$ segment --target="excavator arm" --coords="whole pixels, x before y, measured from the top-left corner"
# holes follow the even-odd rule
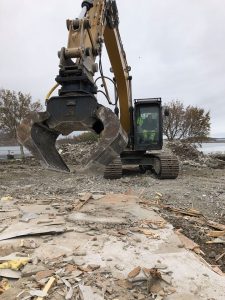
[[[102,169],[115,159],[126,147],[128,143],[128,136],[131,127],[130,120],[130,110],[132,106],[131,93],[131,78],[128,73],[130,69],[127,63],[125,54],[121,40],[118,27],[119,21],[117,8],[115,0],[87,0],[82,2],[82,11],[79,18],[74,20],[67,20],[67,26],[69,33],[67,47],[60,50],[58,54],[60,60],[59,67],[59,73],[55,80],[60,87],[59,96],[48,98],[46,102],[46,111],[41,113],[32,113],[22,122],[17,131],[18,140],[34,154],[46,168],[56,170],[69,171],[69,169],[57,151],[55,145],[57,139],[60,134],[67,135],[74,131],[94,130],[100,137],[97,149],[85,163],[86,168],[95,170]],[[108,53],[114,75],[115,90],[119,100],[120,114],[116,108],[116,114],[109,109],[99,104],[96,97],[98,90],[94,78],[95,73],[98,71],[98,64],[96,64],[96,59],[99,55],[100,64],[99,62],[100,73],[105,91],[106,98],[110,101],[109,94],[106,83],[106,79],[103,74],[101,60],[102,47],[104,42]],[[116,116],[120,115],[120,120]]]

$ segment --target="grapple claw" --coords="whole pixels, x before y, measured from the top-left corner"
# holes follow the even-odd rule
[[[52,170],[69,172],[69,169],[61,157],[55,146],[56,140],[60,134],[67,135],[74,131],[94,130],[101,136],[95,152],[84,163],[84,170],[101,171],[123,151],[127,144],[128,140],[127,135],[122,128],[119,120],[115,114],[109,109],[98,104],[96,99],[93,95],[81,94],[81,95],[54,97],[49,100],[47,104],[47,111],[43,113],[32,113],[22,122],[17,131],[18,139],[20,143],[30,150],[33,154],[41,163],[45,167]]]
[[[126,147],[128,142],[128,138],[126,133],[121,126],[118,117],[108,108],[102,106],[97,110],[96,115],[97,119],[102,122],[104,128],[100,135],[100,139],[98,145],[97,150],[87,159],[85,168],[96,171],[97,170],[104,170],[106,166],[114,160]]]
[[[62,171],[69,172],[69,169],[59,154],[55,147],[55,143],[59,135],[56,131],[49,129],[44,123],[49,117],[49,112],[42,112],[38,113],[32,112],[26,117],[20,125],[17,130],[17,135],[18,141],[28,149],[40,162],[43,166],[49,169]]]

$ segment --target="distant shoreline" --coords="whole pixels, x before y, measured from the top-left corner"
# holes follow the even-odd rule
[[[5,140],[3,141],[0,140],[0,147],[10,147],[19,146],[18,142],[10,140],[8,141]],[[208,143],[225,143],[225,138],[209,138],[209,139],[203,142],[203,143],[207,144]],[[167,141],[167,139],[163,140],[166,141]]]

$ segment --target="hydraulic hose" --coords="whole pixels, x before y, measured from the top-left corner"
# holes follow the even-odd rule
[[[48,101],[51,95],[56,89],[59,85],[59,83],[56,83],[50,90],[47,94],[45,98],[46,101]]]

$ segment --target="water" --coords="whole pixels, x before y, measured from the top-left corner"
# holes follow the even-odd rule
[[[15,157],[16,158],[20,158],[20,147],[18,146],[0,146],[0,159],[5,159],[7,158],[7,154],[10,152],[11,155],[12,153]],[[25,156],[29,156],[31,155],[29,151],[25,148],[24,149]]]
[[[203,142],[202,147],[199,148],[199,150],[206,154],[213,153],[222,152],[220,153],[225,153],[225,143],[204,143]]]

